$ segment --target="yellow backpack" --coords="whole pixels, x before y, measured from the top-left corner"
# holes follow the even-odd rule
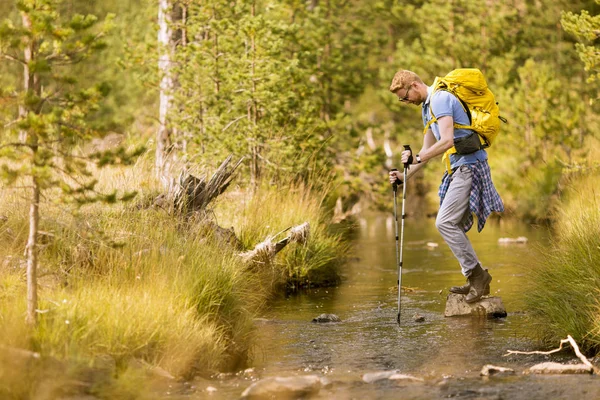
[[[504,118],[499,115],[499,108],[491,91],[488,87],[485,78],[480,70],[475,68],[454,69],[444,77],[438,77],[434,80],[432,96],[436,91],[443,90],[447,91],[455,95],[461,102],[471,122],[470,126],[454,123],[454,128],[465,129],[470,129],[478,133],[482,148],[487,148],[493,143],[500,130],[500,121],[507,122]],[[450,173],[450,154],[456,153],[455,147],[453,147],[445,152],[442,160],[446,161],[448,170]],[[430,107],[432,118],[427,124],[424,130],[425,135],[432,124],[438,121]]]

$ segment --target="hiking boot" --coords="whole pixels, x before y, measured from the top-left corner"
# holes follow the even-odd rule
[[[465,300],[468,303],[472,303],[476,302],[483,296],[487,289],[489,294],[489,285],[492,279],[492,278],[488,271],[481,268],[480,264],[477,265],[471,272],[468,278],[470,285],[469,293],[466,295]]]
[[[452,293],[465,295],[468,294],[470,289],[471,285],[467,277],[467,282],[465,285],[459,286],[453,286],[448,290]],[[490,294],[490,288],[489,283],[485,288],[482,296],[486,296]],[[484,270],[487,272],[487,269]]]

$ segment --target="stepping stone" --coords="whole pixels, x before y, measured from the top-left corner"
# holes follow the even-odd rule
[[[492,318],[502,318],[508,315],[500,297],[483,297],[477,302],[469,304],[465,300],[465,295],[452,293],[449,293],[447,299],[444,315],[446,317],[461,316],[472,316]]]
[[[318,323],[339,322],[342,320],[336,315],[334,314],[322,314],[318,316],[314,318],[313,318],[312,322]]]
[[[583,364],[562,364],[554,362],[545,362],[543,363],[537,364],[531,367],[527,370],[522,373],[527,374],[590,374],[593,372],[591,367],[587,365]]]
[[[480,373],[481,376],[488,376],[502,374],[513,374],[515,373],[514,369],[504,367],[496,366],[489,364],[483,367]]]

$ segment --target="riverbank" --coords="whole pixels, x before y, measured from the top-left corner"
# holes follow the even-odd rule
[[[552,215],[555,221],[554,227],[553,244],[549,251],[544,253],[535,267],[528,270],[526,295],[528,307],[536,321],[536,331],[541,339],[550,344],[571,335],[589,355],[597,355],[600,350],[600,302],[597,297],[600,290],[600,193],[597,186],[600,181],[600,173],[597,168],[587,168],[580,171],[573,171],[565,182],[560,199]]]
[[[270,298],[288,287],[309,284],[316,286],[338,282],[338,268],[347,248],[340,236],[328,232],[328,216],[321,205],[326,194],[301,185],[283,189],[264,185],[252,194],[233,188],[213,205],[214,222],[233,231],[242,244],[240,248],[227,243],[206,229],[206,225],[178,220],[163,209],[149,206],[149,200],[161,193],[158,184],[151,176],[152,167],[141,161],[132,169],[111,171],[100,180],[107,183],[103,189],[138,190],[137,200],[111,207],[97,204],[83,207],[74,214],[64,206],[43,203],[41,213],[42,247],[40,251],[38,325],[34,328],[26,327],[24,319],[26,292],[23,252],[27,236],[27,210],[18,192],[6,192],[0,205],[2,220],[0,231],[1,343],[7,349],[28,351],[31,357],[1,357],[0,362],[0,393],[2,398],[31,398],[41,391],[58,394],[68,391],[92,394],[99,398],[138,398],[145,391],[144,378],[148,372],[180,378],[238,369],[245,366],[255,335],[254,319]],[[239,255],[269,237],[305,222],[310,224],[310,234],[305,244],[289,243],[269,265],[249,267]]]
[[[570,348],[551,355],[506,355],[509,350],[540,351],[540,342],[535,338],[533,321],[524,309],[523,278],[526,269],[536,262],[538,256],[534,248],[547,249],[549,232],[543,228],[534,228],[519,221],[493,221],[480,233],[473,233],[471,237],[484,265],[493,276],[492,294],[501,297],[508,311],[506,319],[444,318],[444,306],[449,287],[464,282],[455,259],[448,248],[444,246],[432,220],[406,219],[405,255],[403,271],[402,316],[400,327],[396,322],[396,265],[394,249],[395,235],[392,218],[388,213],[361,217],[353,246],[356,257],[345,265],[343,282],[337,288],[318,288],[296,296],[277,299],[261,316],[259,337],[253,352],[252,369],[235,374],[218,375],[209,380],[197,380],[181,390],[192,400],[207,398],[224,399],[237,398],[256,381],[277,377],[318,376],[323,384],[310,398],[319,399],[386,398],[427,399],[463,398],[560,399],[595,399],[600,390],[599,377],[590,375],[567,376],[527,375],[522,373],[534,365],[546,361],[566,363],[578,361]],[[384,379],[366,382],[365,375],[383,371],[409,375],[417,379]],[[487,363],[513,369],[514,373],[482,377],[479,373]],[[310,322],[320,313],[332,313],[340,317],[341,322],[320,324]],[[509,243],[498,239],[521,236],[529,238],[527,243]],[[423,316],[423,320],[415,320],[415,315]]]

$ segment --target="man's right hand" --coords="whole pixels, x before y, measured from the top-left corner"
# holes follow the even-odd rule
[[[391,184],[397,183],[395,184],[399,185],[402,185],[402,174],[400,171],[394,170],[393,171],[389,171],[389,180]]]

